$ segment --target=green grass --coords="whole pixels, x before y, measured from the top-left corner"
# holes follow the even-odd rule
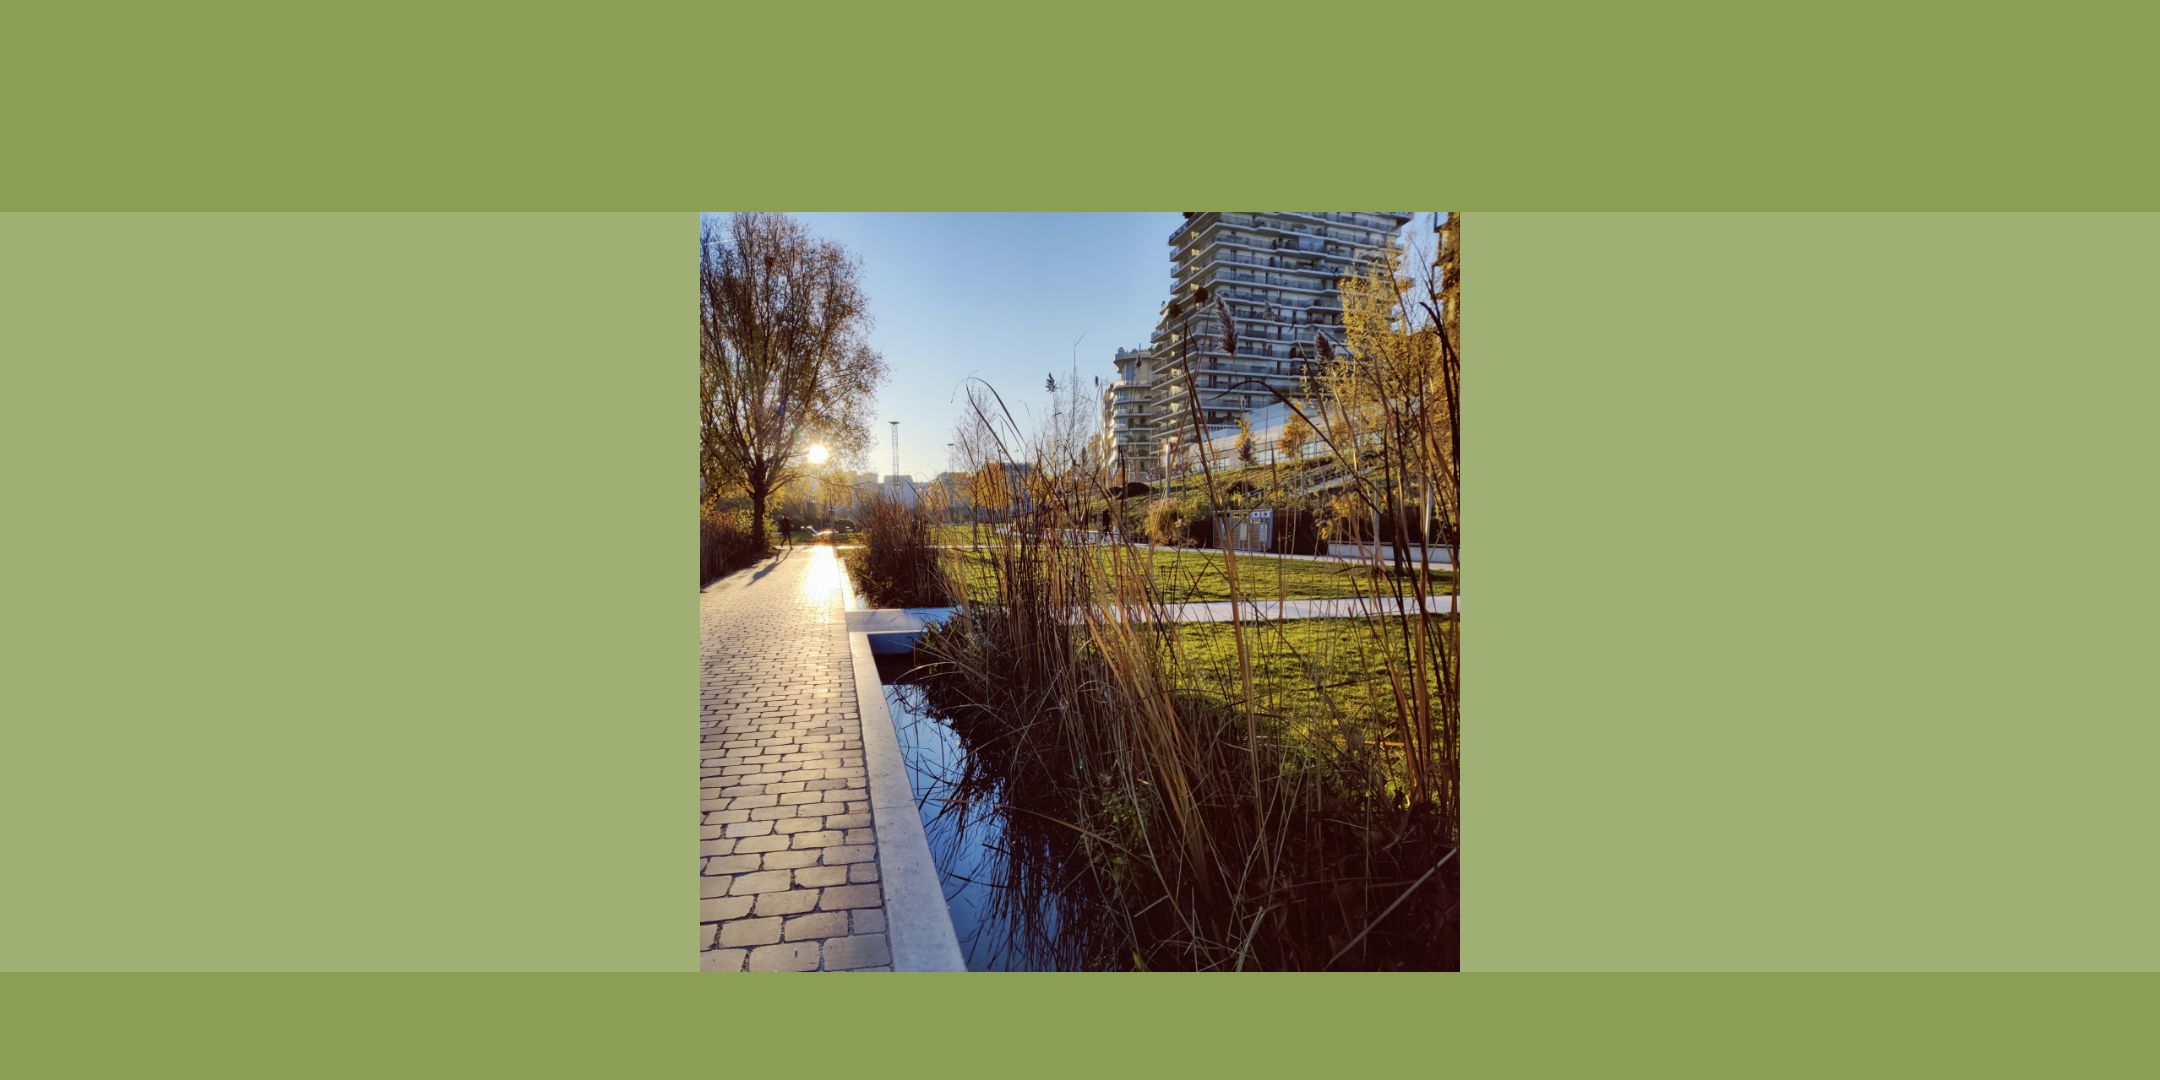
[[[1370,570],[1364,564],[1281,558],[1254,554],[1239,554],[1236,558],[1240,597],[1249,600],[1344,598],[1374,593]],[[1232,599],[1221,551],[1137,546],[1130,550],[1144,563],[1168,603],[1220,601]],[[950,553],[960,564],[969,598],[979,603],[996,599],[989,553],[978,550]],[[1435,570],[1431,586],[1432,593],[1453,592],[1453,572]],[[1097,548],[1096,557],[1107,565],[1114,548]]]
[[[1381,635],[1398,671],[1403,669],[1401,626],[1388,619],[1376,626],[1360,618],[1246,622],[1244,629],[1254,700],[1260,712],[1278,719],[1278,737],[1308,736],[1327,718],[1355,725],[1392,718],[1395,707]],[[1179,624],[1173,663],[1186,687],[1229,704],[1242,694],[1235,640],[1230,622]]]
[[[932,527],[932,539],[934,543],[945,545],[971,545],[978,535],[974,527],[967,524],[941,524]],[[981,525],[979,535],[984,542],[990,542],[995,536],[993,525],[986,523]]]
[[[1377,643],[1362,619],[1308,619],[1246,623],[1247,654],[1252,667],[1254,697],[1272,712],[1294,715],[1318,715],[1325,712],[1321,698],[1331,693],[1344,712],[1366,708],[1380,668],[1373,655]],[[1183,623],[1178,627],[1175,663],[1182,674],[1204,693],[1227,702],[1242,694],[1232,623]]]

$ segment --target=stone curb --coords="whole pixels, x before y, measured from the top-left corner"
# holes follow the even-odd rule
[[[967,969],[909,782],[872,650],[871,634],[850,632],[849,639],[881,875],[892,967],[896,971],[963,971]]]

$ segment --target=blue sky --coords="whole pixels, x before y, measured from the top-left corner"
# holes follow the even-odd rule
[[[1110,357],[1119,346],[1144,345],[1170,287],[1172,265],[1167,239],[1180,220],[1178,213],[993,214],[989,213],[795,213],[817,235],[840,243],[862,261],[863,284],[877,322],[870,336],[891,370],[876,407],[876,446],[867,465],[883,474],[889,467],[887,420],[901,420],[901,468],[925,479],[948,467],[946,445],[961,413],[961,383],[972,374],[992,383],[1017,413],[1023,404],[1039,412],[1048,407],[1043,378],[1054,371],[1062,385],[1073,362],[1075,338],[1082,385],[1114,376]]]

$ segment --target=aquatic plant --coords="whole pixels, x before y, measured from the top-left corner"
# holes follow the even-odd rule
[[[863,526],[863,546],[847,560],[856,587],[874,607],[937,607],[949,604],[955,591],[952,579],[935,542],[936,525],[920,503],[909,507],[892,498],[880,497],[872,504]]]
[[[1236,614],[1203,634],[1180,629],[1163,597],[1149,545],[1088,535],[1087,523],[1122,492],[1095,461],[1031,442],[992,389],[971,389],[965,448],[980,462],[1014,462],[1029,482],[999,513],[1011,525],[969,556],[987,562],[994,591],[963,600],[959,615],[921,640],[923,693],[968,746],[974,811],[991,799],[1009,835],[1000,862],[1000,904],[1060,903],[1056,920],[1016,909],[1014,924],[1044,936],[1034,944],[1067,964],[1191,969],[1454,968],[1459,910],[1459,724],[1456,616],[1426,601],[1454,590],[1425,545],[1374,548],[1357,574],[1368,608],[1322,645],[1267,612],[1267,581],[1241,581],[1227,529],[1207,531]],[[1458,352],[1448,344],[1400,346],[1383,384],[1335,371],[1297,411],[1300,452],[1307,436],[1322,448],[1311,468],[1330,470],[1348,512],[1389,522],[1391,536],[1457,540],[1452,435],[1413,429],[1452,420]],[[1360,324],[1335,363],[1356,366],[1400,336],[1442,335],[1442,320]],[[1200,498],[1222,506],[1223,485],[1199,453]],[[1149,535],[1174,536],[1167,500],[1148,506]],[[1345,301],[1378,304],[1371,274],[1365,286],[1344,281]],[[1415,376],[1427,384],[1407,401],[1374,401],[1372,390],[1403,391]],[[1194,445],[1206,441],[1196,414],[1188,414]],[[1427,407],[1436,388],[1447,394],[1445,408]]]

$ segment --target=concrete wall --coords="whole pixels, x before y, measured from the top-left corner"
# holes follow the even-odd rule
[[[1373,554],[1373,544],[1333,542],[1329,544],[1329,554],[1339,557],[1363,559],[1370,559]],[[1435,546],[1430,549],[1430,560],[1435,563],[1453,564],[1454,560],[1453,548],[1443,546]],[[1381,544],[1380,556],[1384,559],[1393,559],[1393,547],[1389,544]],[[1419,560],[1419,545],[1410,545],[1410,556],[1413,562]]]

